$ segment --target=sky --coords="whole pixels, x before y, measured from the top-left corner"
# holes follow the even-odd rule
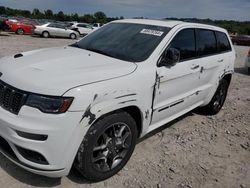
[[[154,0],[85,0],[0,0],[0,6],[4,6],[12,8],[32,10],[35,8],[42,10],[50,9],[54,12],[57,12],[61,10],[65,13],[71,14],[72,13],[77,13],[80,15],[88,14],[92,14],[98,11],[103,11],[106,15],[110,17],[123,16],[126,18],[140,17],[151,18],[155,19],[171,17],[182,18],[198,18],[223,19],[227,20],[250,21],[250,0]]]

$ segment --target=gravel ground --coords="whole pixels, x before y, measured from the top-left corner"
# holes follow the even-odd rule
[[[158,188],[173,187],[182,188],[215,187],[250,188],[250,91],[250,77],[244,67],[244,61],[249,47],[236,46],[237,58],[235,65],[235,73],[231,83],[227,99],[222,111],[217,116],[204,116],[195,111],[189,113],[175,121],[160,128],[138,142],[134,153],[130,160],[123,170],[113,177],[105,181],[97,183],[90,183],[81,178],[79,174],[73,169],[69,176],[57,179],[52,179],[32,174],[18,167],[6,159],[0,154],[0,187],[7,188],[16,187],[20,188],[25,187],[110,187],[118,188],[123,187],[153,187]],[[0,34],[0,57],[17,53],[23,51],[46,47],[59,46],[73,43],[73,41],[68,39],[42,39],[37,37],[25,36],[18,36],[6,33]]]

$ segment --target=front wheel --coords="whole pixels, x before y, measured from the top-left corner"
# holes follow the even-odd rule
[[[222,108],[226,98],[229,84],[228,84],[227,80],[223,79],[220,82],[218,87],[212,99],[209,104],[201,108],[202,112],[209,115],[214,115],[218,113],[221,109]]]
[[[71,33],[70,36],[71,39],[76,39],[77,37],[78,36],[74,33]]]
[[[20,28],[18,30],[17,28],[16,34],[21,35],[25,34],[24,33],[24,30]]]
[[[127,113],[122,111],[112,114],[108,115],[101,119],[93,125],[92,125],[81,144],[75,159],[74,165],[78,170],[86,179],[94,181],[100,181],[108,178],[112,176],[122,169],[125,165],[131,156],[135,147],[136,142],[137,138],[137,130],[135,120]]]
[[[44,38],[48,38],[50,36],[49,33],[50,32],[44,31],[42,34],[42,35]]]

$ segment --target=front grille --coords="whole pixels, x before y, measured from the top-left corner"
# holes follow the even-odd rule
[[[6,110],[17,115],[19,112],[27,97],[28,96],[27,92],[22,91],[11,86],[7,84],[0,80],[0,106]]]

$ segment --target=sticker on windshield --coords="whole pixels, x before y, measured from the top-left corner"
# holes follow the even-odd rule
[[[139,33],[145,34],[157,36],[159,36],[159,37],[163,35],[164,32],[155,30],[148,29],[144,29]]]

